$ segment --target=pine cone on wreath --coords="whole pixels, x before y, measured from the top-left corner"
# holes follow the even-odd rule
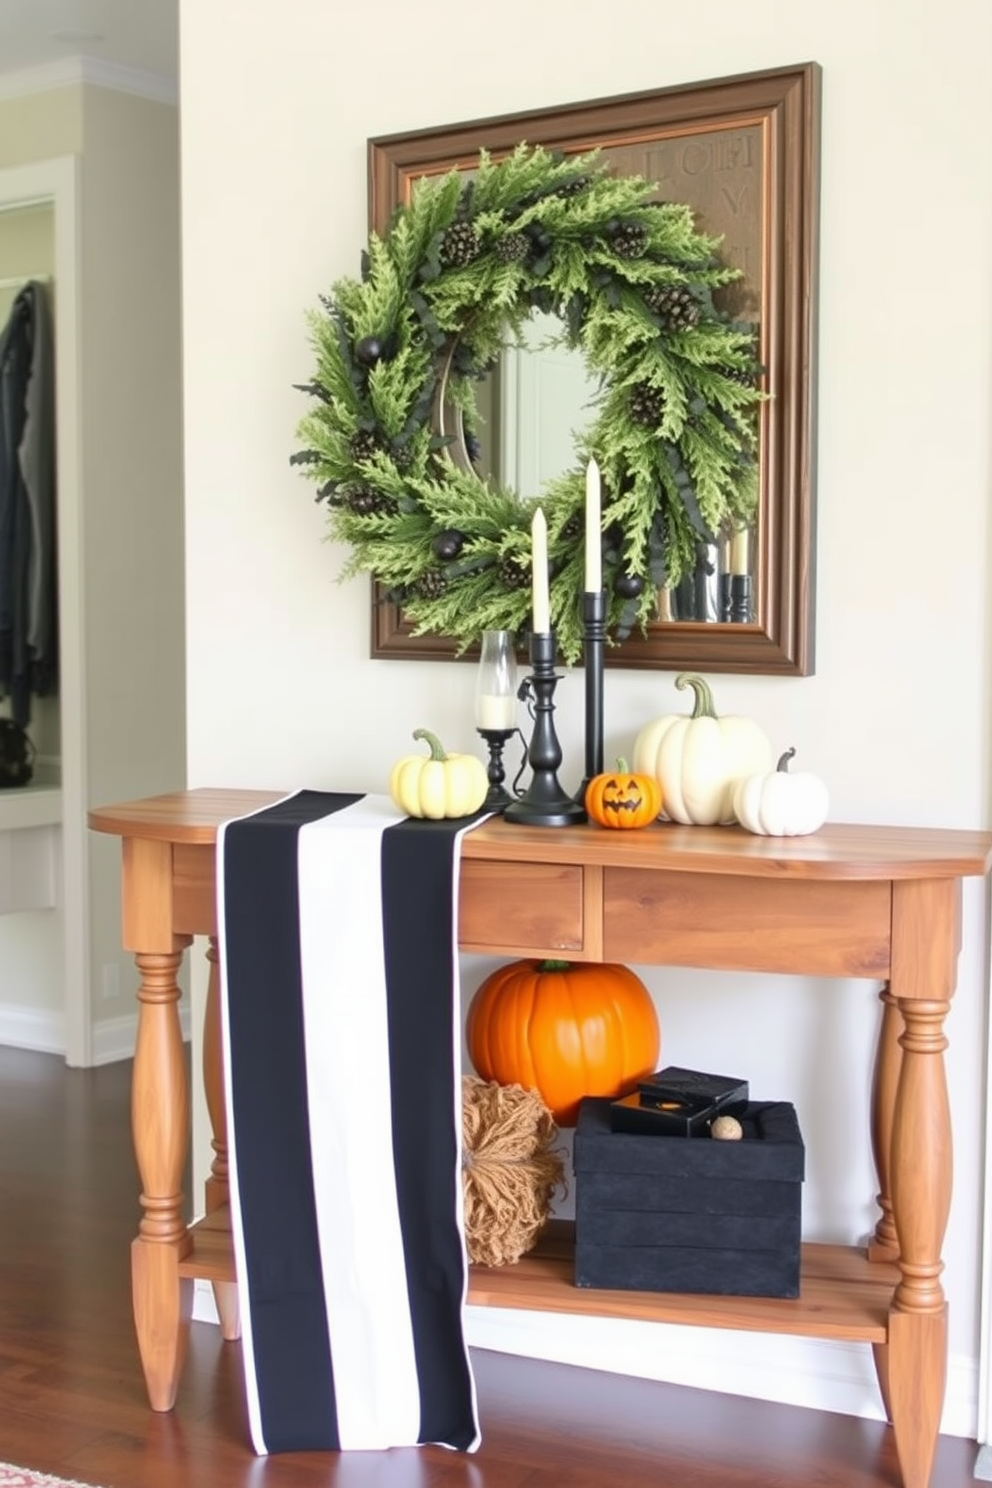
[[[374,457],[381,447],[377,436],[373,430],[358,430],[351,440],[349,448],[352,459],[356,463],[361,463]]]
[[[570,542],[577,541],[584,535],[584,513],[576,510],[567,520],[562,528],[562,537]]]
[[[611,242],[614,250],[619,257],[625,259],[636,259],[643,255],[647,246],[648,237],[646,229],[640,223],[620,223],[611,234]]]
[[[758,379],[758,369],[754,368],[745,369],[728,365],[724,365],[716,369],[725,377],[744,387],[751,387],[755,385]]]
[[[700,315],[700,307],[692,292],[684,286],[676,285],[654,286],[646,292],[644,297],[647,305],[658,317],[666,330],[673,331],[691,329],[698,323]]]
[[[573,197],[579,194],[589,186],[590,180],[588,176],[582,175],[570,179],[560,184],[549,194],[565,199]]]
[[[530,584],[531,574],[529,566],[519,558],[513,555],[505,555],[499,559],[497,566],[498,577],[504,588],[513,590],[523,588]]]
[[[498,261],[503,264],[508,264],[525,261],[531,250],[531,240],[526,234],[519,232],[510,232],[497,240],[495,247],[495,255]]]
[[[394,513],[397,509],[395,499],[363,484],[343,492],[339,501],[332,503],[342,505],[353,514],[362,516]]]
[[[631,390],[629,403],[631,420],[644,427],[655,428],[660,423],[664,410],[664,393],[659,389],[646,384],[640,384]]]
[[[444,592],[447,586],[447,577],[442,569],[428,569],[419,576],[413,586],[413,592],[416,597],[430,600],[439,598]]]
[[[443,265],[450,268],[464,267],[478,257],[481,251],[481,242],[478,232],[472,224],[462,219],[455,219],[443,233],[440,249],[440,258]]]

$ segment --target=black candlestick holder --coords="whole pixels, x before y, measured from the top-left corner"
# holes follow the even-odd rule
[[[514,798],[504,785],[506,773],[503,761],[504,750],[509,740],[516,735],[520,737],[526,752],[526,742],[518,727],[507,729],[491,729],[478,727],[477,731],[486,743],[489,753],[487,772],[489,783],[489,789],[482,809],[491,812],[501,812]]]
[[[582,602],[584,629],[585,708],[585,774],[575,799],[584,806],[586,791],[591,780],[604,770],[604,737],[603,673],[606,623],[606,595],[604,590],[584,592]]]
[[[749,623],[752,618],[752,587],[750,574],[732,574],[729,619],[731,623]]]
[[[527,756],[532,773],[529,785],[522,797],[511,801],[504,811],[504,820],[520,824],[542,826],[564,826],[582,823],[587,819],[584,807],[565,792],[559,782],[557,772],[562,760],[562,751],[554,726],[554,694],[558,679],[554,669],[555,647],[553,634],[545,633],[531,635],[530,654],[532,673],[521,685],[519,695],[527,700],[534,723]]]

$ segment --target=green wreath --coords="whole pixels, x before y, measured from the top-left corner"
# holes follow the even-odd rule
[[[603,495],[603,568],[609,638],[616,639],[657,617],[658,591],[694,569],[698,545],[729,527],[751,524],[757,504],[757,405],[762,397],[753,325],[735,322],[714,303],[713,291],[741,276],[717,258],[718,240],[699,234],[688,206],[652,201],[654,186],[640,178],[614,176],[597,153],[566,157],[524,144],[498,163],[483,152],[471,177],[457,171],[420,181],[383,236],[371,235],[359,280],[341,279],[308,317],[317,371],[299,388],[314,398],[297,431],[303,446],[290,459],[317,483],[328,512],[328,535],[353,550],[340,577],[367,571],[401,607],[416,631],[450,636],[462,652],[488,628],[526,634],[531,616],[530,501],[481,478],[472,468],[479,432],[474,388],[536,309],[558,316],[566,344],[579,349],[598,382],[594,420],[576,440],[576,466],[548,484],[540,496],[548,521],[551,619],[562,661],[581,657],[585,468],[592,455],[600,467]],[[456,409],[468,461],[451,459],[453,436],[439,431],[440,401]]]

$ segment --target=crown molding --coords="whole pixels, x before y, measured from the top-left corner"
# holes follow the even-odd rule
[[[0,74],[0,101],[72,86],[90,85],[128,93],[152,101],[177,106],[180,97],[176,79],[127,67],[88,56],[76,56],[49,63]]]

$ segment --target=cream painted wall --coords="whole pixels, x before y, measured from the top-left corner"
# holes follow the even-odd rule
[[[366,141],[369,136],[814,60],[823,66],[816,675],[807,679],[713,678],[720,709],[751,714],[830,782],[833,820],[977,827],[989,825],[989,650],[992,187],[982,167],[992,116],[987,77],[992,21],[988,0],[787,0],[709,0],[703,24],[674,0],[631,0],[610,26],[600,7],[505,0],[482,45],[456,0],[345,9],[284,0],[278,21],[227,0],[181,0],[189,784],[384,789],[389,766],[418,724],[434,725],[452,748],[475,749],[470,666],[369,661],[367,585],[336,582],[344,554],[327,546],[312,490],[287,465],[311,361],[303,313],[340,274],[355,274],[366,233]],[[749,1075],[757,1095],[795,1100],[808,1145],[804,1222],[809,1237],[855,1239],[870,1229],[874,1187],[866,1135],[875,989],[865,984],[651,971],[644,973],[660,1003],[667,1059]],[[821,1345],[797,1355],[794,1344],[511,1316],[472,1324],[490,1345],[737,1389],[745,1373],[753,1392],[877,1415],[877,1394],[864,1352]],[[948,1064],[956,1141],[956,1183],[944,1258],[951,1309],[951,1358],[945,1430],[975,1434],[988,955],[987,893],[969,884]],[[607,755],[625,747],[646,718],[685,706],[669,675],[609,672],[606,685]],[[577,673],[558,690],[566,769],[581,774],[582,686]],[[466,997],[487,966],[466,963]]]
[[[67,87],[23,95],[5,96],[5,88],[0,83],[0,168],[76,153],[82,148],[82,92],[78,87]]]

